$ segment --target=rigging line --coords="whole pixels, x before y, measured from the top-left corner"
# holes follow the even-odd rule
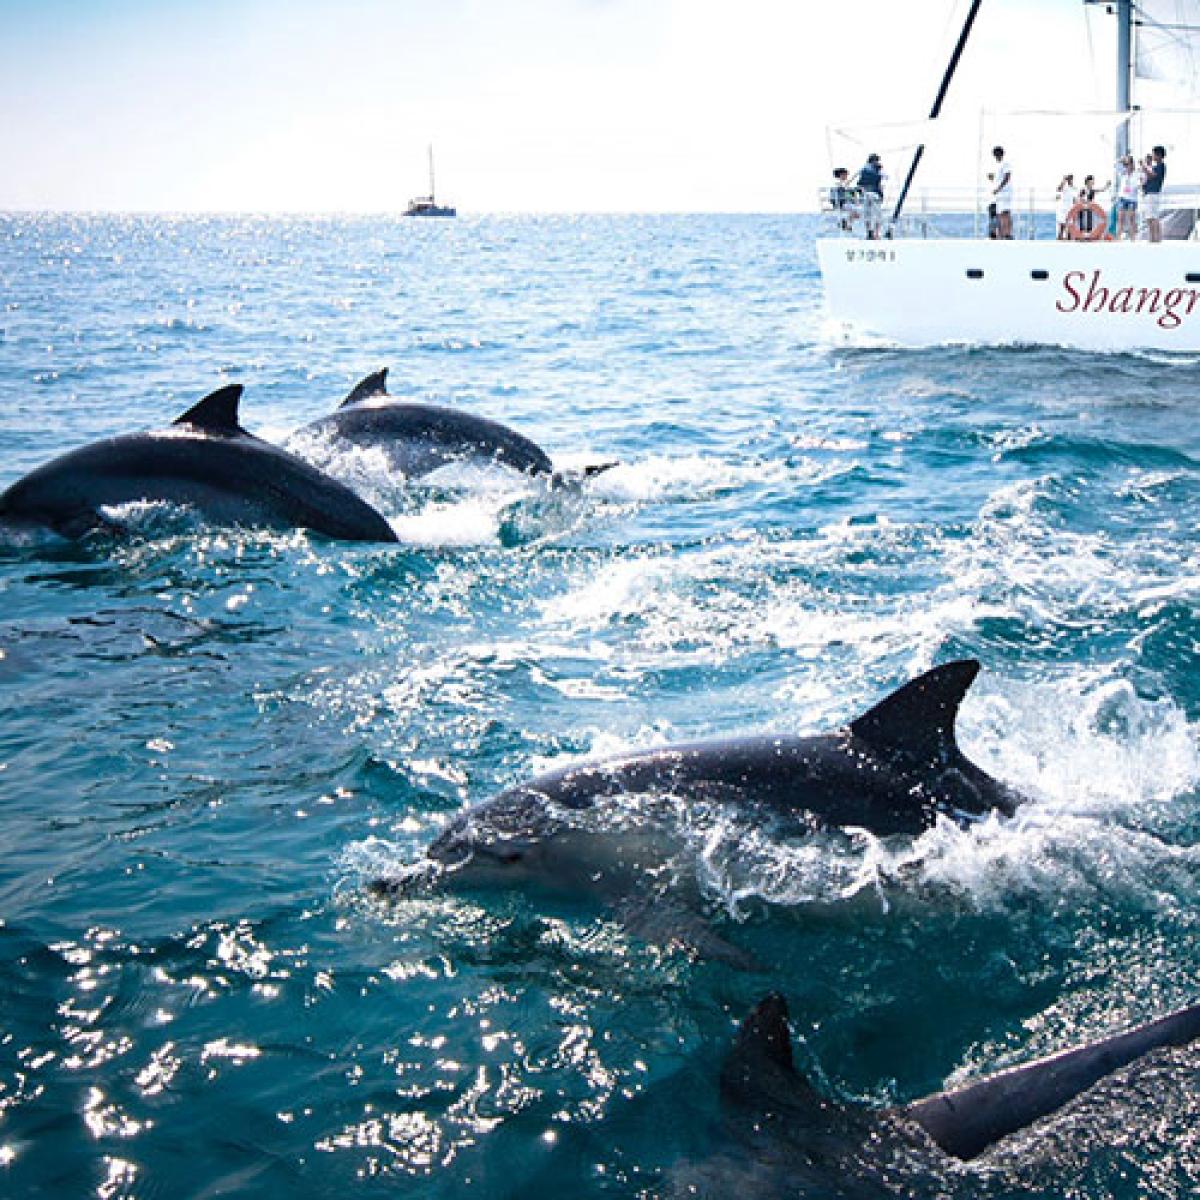
[[[1089,8],[1085,5],[1082,10],[1086,35],[1089,62],[1091,71],[1093,95],[1098,98],[1099,96],[1097,61],[1093,37]]]
[[[948,65],[943,77],[928,119],[933,120],[938,117],[950,83],[963,53],[982,0],[972,0],[971,6]],[[913,179],[924,152],[925,144],[921,143],[916,150],[891,219],[893,226],[898,220]]]

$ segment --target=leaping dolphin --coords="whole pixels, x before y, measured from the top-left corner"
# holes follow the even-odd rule
[[[356,446],[382,449],[392,470],[408,478],[423,476],[451,462],[479,460],[495,463],[532,476],[545,476],[556,482],[563,481],[546,452],[526,437],[501,423],[445,406],[393,398],[386,390],[386,367],[359,381],[336,411],[301,428],[294,437],[314,434]],[[583,468],[583,476],[595,474],[614,464]]]
[[[167,502],[192,507],[217,524],[307,529],[337,540],[395,542],[397,536],[382,515],[350,489],[290,453],[252,435],[238,425],[238,406],[243,388],[230,384],[203,398],[166,429],[118,436],[78,448],[37,468],[0,494],[0,521],[48,527],[65,536],[76,537],[96,528],[115,528],[102,509],[135,501]]]
[[[1200,1005],[1192,1006],[1127,1031],[995,1074],[963,1088],[937,1094],[908,1105],[890,1109],[848,1108],[819,1093],[794,1067],[786,1001],[774,993],[759,1003],[742,1025],[720,1074],[721,1102],[729,1115],[748,1118],[757,1163],[768,1163],[786,1180],[786,1195],[859,1195],[853,1186],[873,1165],[864,1159],[864,1150],[883,1151],[888,1142],[900,1137],[919,1147],[924,1133],[938,1151],[963,1161],[974,1159],[1005,1138],[1052,1114],[1107,1076],[1156,1049],[1185,1046],[1200,1037]],[[796,1166],[813,1191],[798,1186]],[[781,1194],[768,1186],[768,1194]]]
[[[1023,798],[967,760],[956,743],[955,722],[960,702],[981,668],[975,659],[941,664],[910,682],[834,733],[816,736],[762,735],[676,745],[563,768],[509,789],[459,814],[428,847],[425,861],[397,876],[375,880],[370,890],[385,896],[430,886],[460,888],[537,883],[594,896],[616,909],[634,931],[657,941],[679,941],[701,951],[736,960],[730,948],[717,945],[696,926],[684,931],[646,891],[646,880],[661,879],[679,851],[678,829],[662,821],[646,820],[620,801],[628,795],[754,805],[769,816],[791,818],[806,828],[836,826],[863,828],[878,835],[917,834],[932,826],[940,813],[961,820],[997,811],[1010,816]]]

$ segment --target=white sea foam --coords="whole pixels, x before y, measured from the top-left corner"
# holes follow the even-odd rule
[[[117,504],[101,505],[98,509],[99,515],[116,526],[141,533],[150,534],[169,527],[175,530],[199,525],[203,522],[194,509],[184,505],[168,501],[135,500]]]
[[[754,535],[726,540],[723,544],[670,555],[657,549],[580,570],[575,585],[543,602],[545,625],[561,636],[594,635],[619,628],[622,632],[621,657],[626,664],[727,663],[736,651],[758,648],[783,650],[798,663],[828,664],[831,654],[853,654],[871,664],[903,652],[927,666],[947,637],[970,630],[979,620],[1002,611],[962,588],[960,580],[916,595],[905,591],[863,602],[880,570],[869,565],[872,557],[919,554],[921,539],[902,526],[879,522],[866,526],[836,526],[810,538],[776,540]],[[844,564],[851,554],[866,564],[848,575]],[[835,588],[829,580],[840,576],[845,580]]]
[[[778,461],[733,461],[697,454],[680,456],[649,455],[627,462],[623,462],[595,477],[589,485],[598,497],[621,503],[647,503],[674,500],[696,500],[749,484],[782,483],[795,477],[795,468]]]
[[[412,545],[435,546],[468,546],[493,544],[497,541],[504,502],[494,497],[467,497],[456,501],[431,504],[415,513],[389,515],[389,521],[401,542]]]
[[[1171,702],[1141,699],[1123,680],[1072,675],[1044,684],[993,683],[965,702],[959,739],[971,759],[1030,798],[1013,819],[994,815],[962,826],[945,817],[921,837],[881,840],[863,831],[826,832],[799,839],[781,838],[729,811],[701,833],[696,846],[702,879],[733,912],[751,896],[784,905],[834,902],[873,892],[884,909],[897,894],[952,891],[979,908],[1001,908],[1032,893],[1054,902],[1104,887],[1140,904],[1169,903],[1170,894],[1189,894],[1200,876],[1200,849],[1176,845],[1170,836],[1172,802],[1200,786],[1199,732]]]

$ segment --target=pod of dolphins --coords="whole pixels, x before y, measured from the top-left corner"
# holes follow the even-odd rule
[[[462,811],[431,844],[422,861],[369,886],[381,898],[445,888],[544,886],[592,897],[636,934],[751,970],[762,967],[708,925],[690,896],[646,889],[678,852],[678,830],[669,823],[614,821],[615,808],[638,795],[732,804],[802,831],[833,826],[863,828],[879,836],[918,835],[943,817],[966,823],[993,813],[1012,817],[1024,799],[966,758],[956,742],[958,708],[981,668],[974,659],[945,663],[908,682],[850,723],[821,736],[754,735],[658,748],[550,771]],[[135,501],[160,502],[192,508],[213,524],[305,529],[334,540],[396,542],[388,521],[350,488],[287,450],[254,436],[239,425],[240,385],[228,385],[201,399],[165,429],[113,437],[73,450],[36,469],[0,493],[0,524],[44,527],[71,539],[96,531],[123,533],[114,511]],[[1200,1007],[1188,1008],[1136,1028],[896,1109],[864,1114],[842,1109],[812,1087],[794,1068],[786,1003],[771,993],[747,1016],[720,1074],[724,1106],[748,1117],[765,1161],[793,1163],[789,1176],[766,1194],[842,1195],[834,1174],[803,1185],[794,1164],[817,1162],[811,1146],[866,1137],[870,1125],[890,1122],[957,1159],[970,1159],[1064,1105],[1107,1075],[1157,1048],[1182,1045],[1200,1037]],[[558,484],[568,481],[536,443],[502,424],[447,407],[398,400],[387,394],[385,369],[363,379],[335,411],[300,430],[346,445],[381,449],[394,473],[412,479],[459,460],[483,460]],[[614,465],[605,462],[575,474],[579,480]]]
[[[365,542],[395,542],[397,537],[385,518],[351,489],[294,454],[248,433],[239,423],[240,385],[228,385],[203,398],[164,429],[108,438],[67,453],[32,471],[0,494],[0,524],[43,527],[73,539],[93,531],[124,532],[110,510],[134,502],[168,503],[194,510],[213,525],[307,529],[331,539]],[[439,405],[398,401],[386,393],[386,368],[360,381],[335,412],[297,431],[297,436],[312,433],[344,446],[381,448],[391,469],[407,479],[425,475],[450,462],[469,460],[490,462],[561,485],[572,477],[555,471],[549,456],[533,442],[498,422]],[[615,464],[607,463],[583,468],[578,477],[588,477]]]

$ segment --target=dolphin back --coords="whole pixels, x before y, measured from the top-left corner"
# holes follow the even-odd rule
[[[1200,1038],[1200,1005],[1195,1005],[1122,1033],[1005,1071],[958,1090],[941,1092],[889,1113],[918,1125],[942,1151],[963,1161],[974,1158],[1001,1139],[1053,1113],[1110,1074],[1157,1049],[1184,1046]],[[794,1067],[786,1002],[774,993],[763,999],[744,1021],[721,1070],[722,1103],[753,1113],[757,1122],[783,1121],[785,1129],[801,1130],[839,1107],[820,1096]]]
[[[974,1158],[998,1140],[1055,1111],[1106,1076],[1155,1049],[1185,1045],[1200,1037],[1200,1005],[1193,1006],[1124,1033],[1009,1070],[955,1091],[939,1093],[908,1106],[901,1114],[921,1126],[934,1142],[947,1153],[964,1160]]]
[[[395,469],[408,476],[425,474],[451,462],[481,458],[533,475],[551,475],[554,467],[548,455],[532,441],[500,423],[447,407],[413,402],[389,401],[382,403],[369,401],[343,407],[306,427],[308,431],[324,433],[358,446],[379,448],[385,452]]]
[[[333,413],[307,424],[301,432],[316,433],[358,446],[383,449],[394,471],[410,477],[421,476],[451,462],[473,459],[488,460],[528,474],[553,476],[553,461],[539,445],[502,423],[442,405],[396,400],[386,390],[386,367],[360,380]]]
[[[242,430],[236,418],[241,387],[233,384],[206,397],[180,416],[168,430],[123,435],[82,446],[36,468],[0,495],[0,517],[45,526],[71,538],[98,527],[113,527],[100,510],[136,501],[163,502],[191,507],[213,523],[308,529],[332,538],[360,541],[396,541],[395,533],[381,514],[349,488],[291,454]]]
[[[571,809],[585,808],[611,795],[671,792],[685,797],[755,803],[819,823],[861,826],[881,836],[903,833],[918,834],[933,825],[939,813],[977,815],[996,810],[1011,816],[1022,798],[967,759],[958,748],[954,728],[960,702],[980,669],[976,661],[946,663],[907,683],[849,725],[832,734],[803,737],[763,734],[671,745],[551,770],[504,794],[531,792]]]

